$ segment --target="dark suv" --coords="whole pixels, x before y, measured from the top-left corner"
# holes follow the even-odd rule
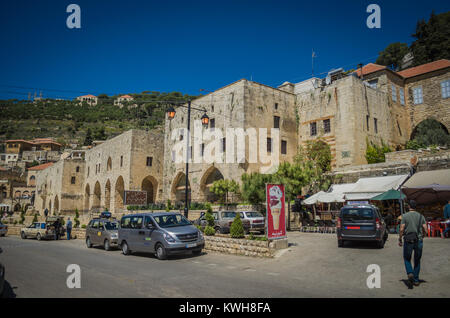
[[[388,233],[386,225],[377,207],[370,205],[346,205],[341,209],[337,223],[337,231],[338,246],[343,248],[345,241],[371,241],[376,242],[379,248],[383,248],[388,236]]]

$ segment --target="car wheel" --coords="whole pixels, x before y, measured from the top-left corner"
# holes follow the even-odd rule
[[[36,238],[39,242],[41,239],[41,234],[39,233],[37,233]]]
[[[21,237],[22,239],[26,239],[26,234],[23,232],[21,232]]]
[[[107,238],[104,242],[104,248],[106,251],[110,251],[110,244],[108,239]]]
[[[87,248],[92,248],[92,244],[90,239],[88,236],[86,239],[86,244]]]
[[[123,242],[122,242],[121,246],[122,250],[122,254],[124,255],[128,255],[132,252],[129,249],[128,245],[126,241],[125,241]]]
[[[381,249],[384,247],[385,243],[384,237],[383,239],[377,242],[377,247]]]
[[[197,256],[201,254],[202,250],[201,249],[199,250],[194,250],[192,251],[193,255],[196,255]]]
[[[344,241],[342,240],[338,240],[338,247],[344,247]]]
[[[156,247],[156,255],[159,260],[164,260],[168,257],[167,256],[164,246],[160,243],[158,243]]]
[[[215,227],[215,230],[218,235],[219,233],[220,235],[221,231],[220,227]]]

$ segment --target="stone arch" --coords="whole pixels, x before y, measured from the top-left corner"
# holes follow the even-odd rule
[[[145,177],[142,181],[141,186],[142,191],[146,191],[147,193],[147,204],[154,203],[156,200],[156,196],[158,187],[158,183],[156,179],[152,176],[151,177],[150,175]]]
[[[205,200],[209,202],[215,202],[219,200],[219,198],[216,194],[212,193],[209,189],[210,189],[214,181],[221,180],[225,179],[224,178],[223,174],[214,166],[210,166],[205,172],[202,177],[200,181],[200,190],[203,197],[203,200]]]
[[[120,209],[124,209],[124,201],[123,203],[124,197],[124,190],[125,192],[124,185],[124,180],[122,176],[119,176],[116,181],[114,191],[114,207],[115,213],[119,213]]]
[[[21,192],[22,191],[19,190],[15,191],[14,196],[14,198],[20,198],[21,196]]]
[[[105,210],[106,208],[109,212],[111,209],[111,183],[109,179],[108,179],[105,185]]]
[[[42,213],[44,212],[46,205],[46,197],[44,196],[40,197],[42,198],[42,204],[41,209],[42,207]]]
[[[98,180],[95,184],[93,194],[93,200],[92,209],[100,209],[101,205],[101,187],[99,182]]]
[[[113,170],[112,169],[112,160],[110,156],[107,161],[107,171]]]
[[[180,201],[184,202],[185,200],[185,180],[186,176],[184,172],[179,172],[174,179],[172,183],[171,192],[171,199],[179,202]],[[190,201],[191,197],[191,189],[190,182],[188,179],[188,201]]]
[[[14,205],[13,211],[15,212],[19,212],[21,211],[21,207],[20,203],[18,203]]]
[[[418,123],[414,127],[412,130],[410,138],[410,140],[413,140],[416,136],[421,125],[428,123],[426,122],[432,123],[438,127],[440,127],[448,136],[449,134],[449,130],[447,127],[447,126],[437,119],[432,117],[431,117],[423,120]]]
[[[90,209],[90,188],[89,184],[86,184],[84,198],[84,208],[85,212],[88,212]]]
[[[48,206],[48,215],[51,215],[52,211],[52,202],[50,198]]]
[[[34,175],[32,175],[31,177],[30,175],[29,182],[29,186],[35,186],[36,184],[35,179],[36,179]]]
[[[55,215],[59,213],[60,208],[59,203],[59,199],[57,195],[56,194],[54,201],[53,215]]]

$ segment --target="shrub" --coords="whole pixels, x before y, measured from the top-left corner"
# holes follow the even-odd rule
[[[33,222],[38,222],[38,216],[39,215],[35,214],[32,222],[35,223]]]
[[[16,225],[17,224],[17,220],[14,220],[13,224]]]
[[[234,220],[230,228],[230,234],[232,238],[244,238],[245,236],[244,229],[241,218],[240,217],[240,213],[236,213],[235,219]]]
[[[215,229],[212,227],[208,225],[209,226],[206,226],[204,230],[204,234],[208,236],[214,236],[215,234]]]
[[[81,225],[82,230],[83,229],[86,229],[87,225],[85,224]]]
[[[207,225],[214,228],[215,223],[213,214],[212,213],[212,208],[210,204],[208,203],[207,207],[207,211],[205,215],[205,218],[207,222]]]
[[[79,215],[78,209],[76,209],[75,212],[75,219],[74,217],[75,224],[75,228],[78,228],[80,226]]]
[[[199,225],[195,225],[196,228],[202,232],[204,232],[204,229]]]

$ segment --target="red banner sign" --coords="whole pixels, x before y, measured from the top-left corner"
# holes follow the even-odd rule
[[[285,192],[284,185],[280,184],[266,184],[266,201],[267,205],[266,214],[267,238],[270,239],[277,239],[286,237],[286,225],[285,202]]]

